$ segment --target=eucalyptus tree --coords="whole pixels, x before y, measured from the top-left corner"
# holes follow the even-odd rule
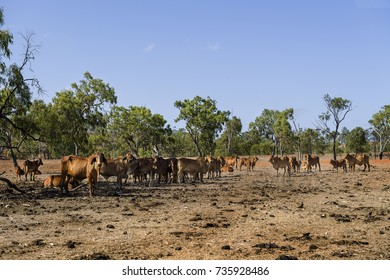
[[[107,123],[105,116],[107,113],[107,107],[116,104],[117,100],[114,88],[100,79],[94,78],[89,72],[85,72],[84,79],[77,83],[73,83],[70,89],[57,92],[49,105],[50,115],[52,119],[47,121],[56,124],[52,132],[52,138],[47,140],[60,145],[63,154],[75,153],[76,155],[80,153],[89,154],[94,147],[90,147],[89,142],[89,138],[96,131],[106,127]]]
[[[221,135],[217,141],[216,143],[217,145],[217,149],[219,150],[219,154],[228,155],[238,155],[239,151],[239,143],[242,139],[240,135],[242,131],[242,124],[241,119],[235,116],[231,117],[226,123],[225,128]]]
[[[257,135],[259,141],[270,140],[274,143],[274,147],[273,154],[279,154],[279,152],[283,154],[284,151],[290,143],[294,136],[290,122],[293,120],[293,116],[294,112],[292,108],[290,108],[285,110],[281,111],[276,110],[264,109],[260,116],[256,117],[255,121],[249,124],[249,128],[253,135]]]
[[[348,152],[351,152],[356,154],[361,153],[369,152],[370,151],[370,147],[368,139],[368,132],[361,127],[357,127],[350,131],[350,132],[346,138],[346,148]]]
[[[120,106],[114,106],[110,115],[110,123],[108,127],[110,134],[115,136],[115,141],[117,142],[117,146],[123,153],[129,151],[138,156],[142,156],[161,155],[161,152],[167,144],[168,139],[172,132],[170,127],[162,115],[158,114],[152,114],[151,110],[143,106],[130,106],[127,108]]]
[[[185,121],[185,127],[196,147],[199,156],[203,156],[214,152],[216,144],[216,139],[223,128],[223,126],[228,120],[230,113],[229,111],[222,111],[217,109],[216,101],[211,99],[210,97],[204,98],[197,96],[192,99],[186,99],[182,101],[175,101],[174,106],[180,110],[179,115],[174,122]]]
[[[376,113],[375,113],[369,121],[369,123],[371,127],[373,136],[378,140],[379,144],[379,151],[377,152],[381,153],[385,150],[390,141],[390,105],[385,105]]]
[[[4,24],[3,9],[0,8],[0,136],[0,148],[10,150],[14,165],[16,165],[16,157],[14,151],[19,149],[23,142],[27,139],[35,139],[33,132],[35,128],[26,116],[31,104],[32,97],[34,88],[39,93],[43,92],[38,80],[32,74],[30,70],[32,62],[37,54],[39,47],[33,43],[33,35],[30,33],[23,36],[25,43],[23,55],[20,63],[14,63],[10,62],[12,53],[10,48],[13,43],[13,35],[9,30],[1,29]]]
[[[336,97],[332,98],[328,93],[323,98],[326,109],[326,112],[324,112],[319,115],[317,123],[319,128],[321,129],[328,135],[332,138],[333,142],[333,159],[336,160],[337,158],[337,151],[336,146],[337,138],[339,134],[340,123],[344,120],[349,112],[352,111],[352,103],[350,100],[341,98],[342,97]],[[329,126],[329,122],[332,117],[333,121],[334,129]]]

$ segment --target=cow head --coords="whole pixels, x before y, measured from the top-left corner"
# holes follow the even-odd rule
[[[101,167],[103,163],[107,164],[107,161],[103,153],[97,152],[99,153],[97,153],[90,157],[90,164],[92,165],[96,164],[98,170],[100,170]]]

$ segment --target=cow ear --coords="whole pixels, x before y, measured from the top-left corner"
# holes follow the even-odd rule
[[[93,165],[96,161],[96,157],[93,157],[91,160],[90,165]]]

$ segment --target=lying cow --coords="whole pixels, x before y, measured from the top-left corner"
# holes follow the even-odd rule
[[[44,188],[61,188],[61,175],[50,175],[44,180],[43,185]],[[79,182],[69,176],[68,181],[68,190],[70,190],[77,186],[78,186]]]
[[[347,168],[346,161],[345,159],[340,159],[336,160],[332,159],[331,158],[330,163],[333,167],[332,172],[334,172],[335,168],[337,173],[338,173],[338,168],[342,168],[344,172],[347,172]]]
[[[358,166],[364,165],[364,172],[366,169],[367,166],[369,172],[370,170],[369,156],[364,154],[359,155],[355,156],[348,153],[345,158],[345,160],[347,160],[349,167],[352,171],[355,171],[355,165],[360,165]]]
[[[72,155],[63,157],[61,160],[61,181],[60,185],[61,193],[63,193],[64,187],[67,195],[68,193],[68,181],[69,175],[76,180],[80,181],[86,179],[88,180],[89,191],[89,195],[92,196],[94,195],[95,187],[100,170],[103,163],[107,164],[107,161],[103,153],[98,152],[86,158]]]

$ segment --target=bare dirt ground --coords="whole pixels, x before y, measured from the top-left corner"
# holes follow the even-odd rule
[[[162,185],[152,187],[128,184],[121,193],[116,191],[113,181],[108,184],[101,178],[94,198],[89,198],[86,188],[77,189],[70,197],[61,197],[58,190],[41,188],[42,182],[50,174],[59,174],[59,160],[44,161],[36,182],[18,182],[17,187],[26,190],[26,195],[7,189],[0,181],[0,259],[43,259],[47,260],[70,259],[221,259],[270,259],[289,258],[322,260],[353,259],[370,260],[390,259],[390,160],[370,160],[374,167],[370,172],[362,172],[362,167],[354,173],[332,173],[328,158],[322,160],[322,171],[276,177],[276,172],[267,161],[268,157],[262,157],[253,172],[241,171],[223,173],[223,177],[216,180],[206,180],[206,183]],[[0,160],[0,172],[7,171],[3,176],[15,182],[11,161]]]

